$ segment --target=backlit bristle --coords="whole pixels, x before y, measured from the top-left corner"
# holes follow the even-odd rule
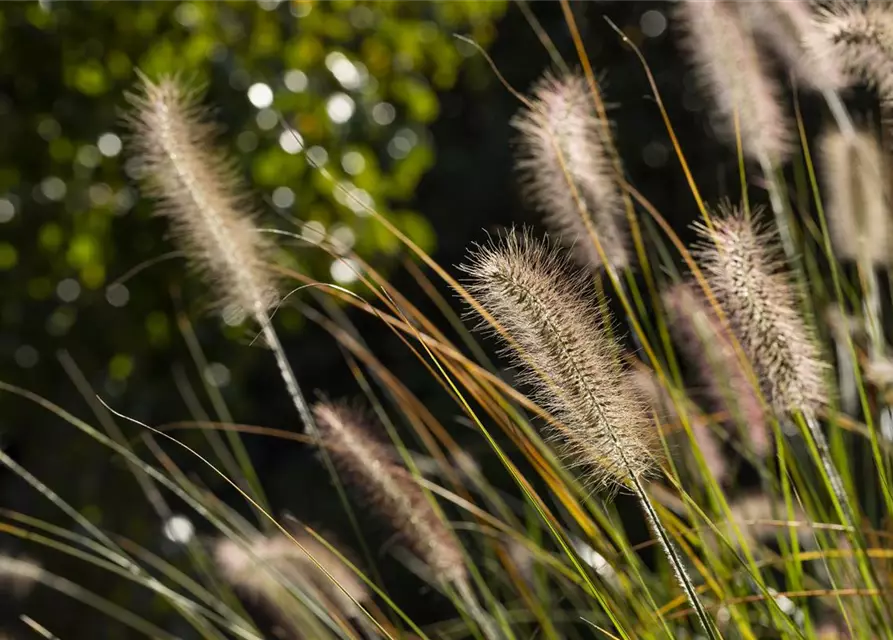
[[[538,210],[542,212],[548,225],[568,246],[572,246],[577,262],[582,266],[596,268],[602,265],[602,259],[593,242],[587,221],[597,236],[610,266],[620,270],[630,264],[623,200],[613,175],[614,170],[605,148],[605,138],[609,133],[609,124],[601,119],[597,113],[585,77],[574,74],[558,76],[548,73],[533,87],[530,108],[525,107],[511,122],[521,134],[518,140],[517,167],[521,176],[525,195]]]
[[[396,463],[390,446],[371,434],[367,418],[358,411],[342,404],[321,402],[314,405],[313,410],[322,438],[334,463],[345,474],[346,480],[362,492],[372,506],[388,519],[406,543],[435,573],[436,577],[458,584],[467,582],[467,573],[462,552],[453,534],[435,510],[412,475],[402,466]]]
[[[758,212],[750,219],[726,203],[719,207],[719,216],[712,216],[712,226],[700,225],[698,231],[704,239],[697,251],[699,262],[714,295],[718,300],[755,372],[764,394],[775,410],[781,414],[800,411],[810,415],[829,400],[825,363],[812,329],[799,313],[797,296],[779,257],[773,236],[760,224]]]
[[[533,240],[529,235],[512,231],[491,246],[478,247],[463,268],[471,277],[470,292],[496,320],[512,341],[506,350],[520,366],[523,381],[533,388],[535,399],[561,424],[553,429],[553,435],[567,447],[569,457],[588,468],[593,483],[614,487],[626,486],[631,479],[648,474],[655,466],[657,432],[648,418],[643,401],[628,383],[619,346],[607,332],[596,302],[586,297],[584,281],[567,273],[567,263],[547,243]]]
[[[876,264],[890,263],[889,177],[884,155],[876,138],[867,132],[860,132],[851,138],[835,130],[824,135],[820,142],[824,183],[826,193],[825,210],[835,250],[841,259]]]
[[[684,43],[704,85],[712,96],[721,129],[731,143],[735,143],[735,119],[738,124],[743,153],[751,159],[761,163],[765,160],[774,165],[785,160],[791,153],[791,128],[781,102],[781,87],[767,72],[763,59],[749,30],[745,28],[735,9],[736,3],[719,0],[684,0],[678,4],[676,15],[685,33]]]

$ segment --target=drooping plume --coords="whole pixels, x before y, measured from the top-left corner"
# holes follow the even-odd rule
[[[467,573],[462,552],[453,535],[439,516],[412,475],[402,466],[398,465],[389,446],[371,434],[367,418],[358,411],[343,405],[321,402],[314,405],[313,410],[323,441],[334,463],[345,475],[345,479],[366,497],[382,516],[387,517],[406,543],[439,577],[455,584],[466,584]]]
[[[534,86],[531,98],[532,108],[523,108],[511,123],[520,133],[516,162],[521,177],[525,195],[545,217],[546,222],[567,245],[573,247],[577,263],[594,269],[602,265],[602,259],[594,244],[587,222],[591,225],[612,268],[621,269],[630,264],[623,199],[613,175],[614,170],[604,144],[610,125],[598,116],[585,77],[575,74],[555,75],[548,73]]]
[[[763,393],[774,409],[780,413],[800,411],[810,415],[830,398],[826,382],[826,366],[813,331],[798,312],[797,296],[784,269],[772,234],[763,227],[756,212],[750,220],[727,203],[719,207],[719,216],[713,216],[711,227],[698,225],[698,230],[704,240],[697,250],[700,265],[714,294],[730,323],[761,384]]]
[[[820,91],[837,91],[849,85],[851,81],[841,67],[832,42],[817,23],[815,13],[806,0],[763,0],[759,1],[732,2],[726,3],[737,11],[752,32],[769,46],[802,84]]]
[[[820,144],[822,158],[824,185],[827,195],[825,210],[835,249],[841,259],[884,265],[890,261],[889,186],[889,177],[883,153],[877,140],[869,132],[860,132],[853,138],[834,131],[823,135]]]
[[[739,426],[757,455],[764,457],[772,447],[771,434],[758,392],[755,388],[715,310],[711,308],[699,290],[689,283],[682,283],[673,286],[661,295],[667,312],[671,330],[678,346],[695,366],[698,377],[713,411],[728,411],[730,424]]]
[[[566,262],[546,243],[533,240],[529,235],[512,231],[494,245],[478,248],[463,268],[472,278],[470,290],[479,303],[493,316],[511,340],[506,350],[520,366],[523,382],[529,383],[539,404],[557,420],[560,426],[553,426],[553,435],[567,446],[569,456],[591,470],[591,477],[595,484],[617,487],[627,485],[631,479],[646,475],[655,465],[656,431],[648,419],[643,401],[628,382],[618,344],[607,334],[596,303],[585,296],[586,285],[580,278],[568,275]]]
[[[718,118],[717,123],[731,142],[735,143],[735,117],[738,122],[742,148],[745,155],[758,162],[769,161],[773,166],[788,158],[792,148],[787,116],[782,106],[780,85],[767,73],[754,39],[735,9],[736,3],[719,0],[684,0],[678,4],[676,15],[685,33],[684,44],[698,71],[701,81],[712,97]]]
[[[132,131],[131,149],[144,191],[157,200],[156,213],[169,219],[175,236],[194,265],[215,282],[220,300],[236,303],[251,315],[267,309],[273,301],[275,284],[265,266],[271,246],[255,227],[256,210],[234,165],[215,146],[216,126],[207,119],[197,92],[185,88],[175,77],[163,77],[156,83],[144,78],[138,93],[128,96],[133,108],[127,119]]]
[[[320,593],[345,616],[359,619],[364,615],[356,605],[369,599],[368,591],[352,570],[324,546],[305,533],[293,533],[294,537],[307,553],[285,535],[264,536],[260,534],[246,541],[247,547],[227,538],[220,539],[214,546],[214,558],[224,578],[235,587],[264,601],[288,619],[295,599],[289,592],[289,587],[300,587]]]

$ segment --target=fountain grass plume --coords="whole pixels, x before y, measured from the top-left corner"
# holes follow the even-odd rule
[[[893,99],[893,8],[887,2],[855,2],[839,0],[827,4],[817,14],[815,22],[833,48],[834,56],[853,82],[865,83],[875,88],[883,99]]]
[[[237,303],[258,322],[267,345],[272,351],[290,397],[308,431],[315,435],[313,418],[272,324],[269,309],[276,298],[276,283],[267,267],[271,246],[256,227],[256,209],[234,165],[214,144],[216,127],[209,119],[197,90],[188,88],[176,77],[164,76],[155,83],[143,75],[138,91],[128,96],[132,108],[125,118],[132,132],[129,143],[143,190],[156,201],[155,212],[169,220],[176,238],[191,260],[216,287],[221,301]]]
[[[543,214],[548,225],[564,243],[573,248],[576,261],[581,265],[595,269],[602,265],[602,259],[591,238],[590,226],[597,235],[610,267],[616,270],[627,267],[630,262],[624,205],[604,142],[610,127],[596,112],[585,76],[572,73],[557,75],[546,73],[533,87],[530,107],[525,107],[512,119],[512,124],[519,132],[516,156],[516,166],[521,178],[524,195]]]
[[[724,311],[761,384],[763,393],[777,413],[781,415],[799,412],[812,416],[820,406],[828,402],[830,394],[826,379],[827,367],[813,330],[798,311],[798,293],[790,282],[777,251],[774,235],[760,220],[760,211],[755,211],[751,219],[725,201],[719,208],[719,216],[714,216],[710,226],[699,224],[695,226],[703,239],[696,251],[702,269],[713,292]]]
[[[870,132],[862,131],[852,138],[835,130],[823,134],[820,144],[824,183],[827,196],[825,206],[833,243],[839,258],[869,265],[890,264],[890,239],[888,168],[879,142]]]
[[[467,573],[462,552],[455,538],[411,474],[402,466],[395,462],[391,446],[378,438],[370,430],[369,419],[362,412],[343,403],[319,402],[313,408],[322,439],[336,467],[343,472],[347,481],[364,495],[369,505],[388,520],[406,543],[435,573],[437,577],[456,584],[467,582]]]
[[[887,130],[884,135],[883,146],[888,152],[893,151],[893,137],[889,132],[893,125],[893,9],[888,2],[857,2],[837,0],[827,3],[818,13],[816,23],[832,45],[835,57],[851,82],[864,84],[874,89],[879,96],[881,116]]]
[[[505,352],[519,365],[520,379],[531,386],[535,400],[559,423],[550,426],[552,437],[563,444],[566,456],[586,469],[585,478],[597,486],[629,489],[636,495],[650,528],[657,537],[688,600],[709,638],[718,638],[718,634],[698,596],[681,557],[645,491],[643,480],[657,467],[658,447],[657,430],[648,418],[644,402],[628,379],[619,345],[608,332],[607,310],[599,307],[598,300],[587,298],[585,276],[570,274],[566,260],[547,242],[534,240],[529,234],[512,230],[496,242],[475,248],[463,270],[471,277],[469,291],[498,324],[507,345]]]
[[[654,469],[658,445],[656,430],[649,420],[644,402],[628,384],[619,346],[608,334],[595,299],[586,299],[584,276],[571,274],[568,263],[549,243],[536,241],[527,233],[511,231],[499,242],[475,248],[463,270],[471,276],[470,292],[498,322],[512,341],[505,350],[519,366],[521,380],[532,388],[534,399],[558,421],[549,434],[562,444],[568,458],[587,467],[586,477],[593,485],[617,488],[627,486],[631,480],[646,476]]]
[[[847,87],[852,82],[842,68],[832,42],[817,23],[817,14],[806,0],[761,0],[730,3],[746,23],[749,29],[777,55],[800,83],[818,91],[838,91]]]
[[[762,386],[763,393],[779,417],[793,420],[802,425],[814,443],[817,461],[823,469],[835,507],[844,524],[850,527],[854,541],[864,546],[858,535],[859,518],[849,499],[843,480],[835,465],[827,439],[817,419],[818,410],[830,401],[830,390],[827,378],[828,368],[813,330],[798,312],[797,295],[778,259],[773,236],[759,221],[759,212],[750,219],[725,202],[719,209],[720,217],[714,217],[711,226],[699,225],[698,230],[704,239],[696,251],[702,269],[713,292],[723,309]],[[861,565],[869,585],[877,580]]]
[[[740,139],[744,154],[753,160],[775,166],[786,159],[792,151],[791,128],[781,100],[781,87],[767,72],[762,56],[753,37],[738,15],[735,3],[718,0],[684,0],[677,4],[675,15],[685,35],[683,45],[692,59],[701,81],[712,97],[720,130],[734,143],[736,117],[740,133]]]
[[[343,562],[323,545],[305,533],[292,533],[293,537],[300,543],[301,547],[284,535],[263,536],[259,534],[241,544],[227,538],[221,538],[214,546],[214,558],[222,574],[230,584],[265,601],[273,608],[288,606],[287,585],[282,583],[282,579],[309,586],[323,594],[339,611],[352,618],[360,618],[364,615],[356,604],[368,600],[369,594],[365,586]],[[281,579],[274,571],[282,575]]]
[[[387,519],[403,541],[433,572],[433,580],[443,582],[457,593],[470,615],[479,624],[487,640],[501,640],[502,636],[493,620],[481,606],[472,588],[462,550],[454,535],[410,472],[404,467],[394,461],[395,457],[391,446],[370,432],[370,420],[359,410],[342,403],[323,401],[315,404],[313,409],[323,442],[337,468],[343,472],[346,480],[363,496],[380,517]]]
[[[166,218],[171,224],[173,235],[193,264],[216,288],[220,303],[235,303],[252,315],[271,306],[275,301],[276,284],[268,267],[273,244],[257,228],[258,212],[235,165],[213,145],[218,127],[208,119],[197,88],[189,88],[175,77],[163,77],[156,84],[144,77],[139,92],[129,95],[132,108],[127,119],[133,134],[130,138],[131,150],[144,193],[156,200],[155,213]]]

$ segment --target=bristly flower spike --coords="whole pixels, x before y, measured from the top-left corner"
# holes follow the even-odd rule
[[[628,267],[630,261],[623,201],[613,174],[614,170],[604,144],[610,124],[602,120],[596,112],[585,77],[570,73],[557,76],[547,72],[533,88],[530,107],[523,108],[512,120],[512,124],[519,132],[516,165],[520,175],[524,194],[538,210],[544,214],[547,225],[573,250],[577,263],[596,270],[603,262],[591,235],[595,233],[611,269],[618,270]]]
[[[827,193],[825,209],[835,250],[841,259],[872,265],[888,264],[890,260],[891,232],[889,218],[889,191],[887,169],[883,152],[877,139],[868,132],[862,131],[852,138],[833,130],[822,136],[820,143],[825,188]]]
[[[703,240],[696,251],[702,269],[712,290],[732,327],[762,386],[762,392],[779,415],[800,412],[812,416],[830,398],[826,379],[826,365],[812,329],[801,316],[797,308],[797,296],[779,259],[773,235],[761,224],[759,210],[750,219],[726,202],[719,206],[719,215],[713,217],[711,226],[697,225],[697,229]]]
[[[877,89],[882,98],[889,99],[893,97],[893,11],[887,2],[855,2],[838,0],[823,7],[817,15],[816,24],[833,48],[834,55],[851,81],[865,83]]]
[[[289,617],[292,598],[288,593],[289,582],[311,591],[317,590],[333,603],[339,611],[351,618],[362,619],[364,615],[357,604],[368,600],[369,594],[365,586],[350,569],[333,553],[307,534],[297,533],[292,535],[301,545],[283,535],[267,536],[257,535],[240,544],[228,538],[221,538],[214,546],[214,558],[224,578],[235,587],[264,600],[285,618]]]
[[[362,492],[369,501],[382,515],[386,516],[408,545],[439,577],[457,584],[467,582],[467,571],[462,553],[452,533],[434,509],[415,479],[404,467],[395,462],[390,446],[371,434],[367,418],[362,413],[343,404],[320,402],[312,407],[322,439],[333,462],[345,475],[345,479]]]
[[[139,93],[128,96],[133,108],[127,119],[132,131],[131,148],[144,192],[156,200],[155,212],[169,220],[176,238],[194,265],[216,285],[221,299],[226,302],[235,302],[251,314],[267,309],[274,301],[276,287],[268,267],[272,244],[256,228],[257,212],[235,167],[212,143],[218,128],[206,118],[197,91],[187,88],[175,77],[164,77],[156,84],[144,78]]]
[[[144,191],[157,200],[156,212],[169,220],[178,239],[190,258],[217,286],[221,300],[236,303],[250,313],[260,326],[263,336],[274,355],[287,390],[307,430],[315,434],[312,416],[272,324],[268,309],[275,300],[276,284],[267,266],[271,246],[255,226],[256,210],[233,164],[214,144],[215,125],[207,118],[196,91],[187,89],[177,77],[165,76],[156,83],[142,76],[139,92],[128,96],[133,108],[126,118],[132,132],[130,144]]]
[[[801,417],[812,439],[840,517],[851,529],[856,540],[859,522],[831,454],[827,440],[817,419],[818,410],[829,401],[830,391],[826,374],[827,366],[812,330],[798,312],[796,294],[780,265],[771,235],[760,224],[757,215],[750,219],[726,203],[720,207],[720,217],[714,217],[711,227],[700,226],[698,230],[705,239],[697,251],[702,270],[761,382],[765,396],[780,417]],[[871,585],[874,578],[866,574]]]
[[[880,99],[882,120],[888,131],[884,134],[883,146],[888,151],[893,150],[893,139],[889,134],[889,129],[893,127],[893,52],[893,12],[888,2],[857,2],[837,0],[823,6],[818,13],[817,25],[833,49],[833,55],[851,83],[863,83],[875,89]]]
[[[656,463],[656,431],[648,419],[643,400],[632,392],[627,382],[619,345],[608,336],[595,301],[584,297],[585,284],[580,276],[571,274],[566,262],[548,243],[535,241],[529,234],[512,231],[500,243],[479,248],[472,254],[470,263],[461,268],[471,276],[469,291],[497,321],[513,341],[507,351],[520,366],[522,381],[530,385],[537,400],[562,426],[552,428],[552,435],[564,445],[570,458],[589,467],[591,481],[599,486],[626,487],[632,479],[647,476]]]
[[[494,640],[501,637],[492,619],[481,606],[471,586],[462,551],[455,537],[408,470],[396,462],[392,447],[370,433],[368,419],[361,412],[346,405],[319,401],[312,407],[324,445],[335,465],[344,473],[347,481],[363,494],[380,515],[387,518],[409,547],[432,571],[436,580],[443,581],[456,590],[472,617],[477,621],[487,638]]]
[[[854,80],[845,71],[833,43],[826,32],[817,25],[816,13],[807,0],[763,0],[759,1],[737,2],[732,5],[739,12],[751,31],[771,48],[799,83],[822,93],[840,129],[851,137],[855,132],[855,128],[839,92],[852,84]]]
[[[737,116],[742,148],[745,155],[757,162],[776,166],[789,156],[792,148],[787,116],[782,107],[780,86],[766,71],[761,55],[751,34],[744,26],[735,8],[736,3],[719,0],[684,0],[678,4],[676,15],[685,33],[684,43],[699,73],[702,82],[712,95],[721,128],[731,141],[735,142],[734,123]]]
[[[567,264],[548,243],[534,241],[528,234],[511,231],[500,241],[473,251],[470,262],[461,268],[471,276],[470,292],[497,323],[508,343],[506,351],[520,367],[522,380],[530,384],[536,400],[559,423],[551,427],[554,437],[565,445],[568,456],[588,469],[592,483],[603,486],[628,488],[634,492],[683,589],[710,639],[719,637],[703,606],[682,560],[645,491],[642,480],[654,469],[657,459],[657,432],[647,417],[642,397],[637,396],[624,368],[619,345],[608,335],[597,301],[586,299],[584,277],[569,275]]]

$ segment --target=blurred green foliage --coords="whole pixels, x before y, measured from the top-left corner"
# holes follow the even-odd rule
[[[120,117],[139,70],[152,77],[173,72],[207,88],[206,102],[224,126],[220,142],[236,158],[276,226],[300,233],[300,221],[328,234],[385,270],[400,247],[356,202],[373,205],[424,248],[432,249],[436,240],[424,216],[409,208],[418,182],[435,160],[428,127],[439,113],[438,92],[452,88],[471,49],[452,35],[465,32],[485,46],[495,35],[494,21],[506,10],[504,2],[338,2],[281,2],[17,3],[5,5],[0,16],[0,225],[0,271],[10,276],[2,301],[3,351],[26,369],[37,363],[32,345],[69,335],[81,315],[122,306],[144,318],[141,340],[130,335],[116,345],[164,346],[172,333],[165,302],[177,270],[158,265],[121,285],[113,282],[134,267],[169,252],[162,222],[149,220],[150,204],[141,200],[128,174],[126,132]],[[350,268],[320,251],[295,251],[292,244],[284,254],[292,266],[319,279],[350,284]],[[111,377],[126,377],[126,368],[117,360],[108,362]],[[335,183],[311,169],[307,156],[326,167]],[[299,324],[299,315],[284,313],[280,319],[285,327]],[[283,129],[280,114],[299,136]]]

